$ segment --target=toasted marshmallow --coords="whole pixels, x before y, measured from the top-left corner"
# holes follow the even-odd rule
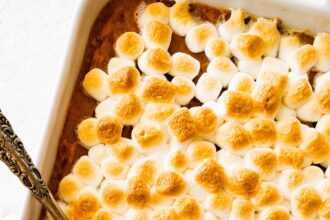
[[[146,77],[145,82],[142,89],[142,98],[144,101],[151,102],[162,102],[164,103],[173,101],[176,93],[176,87],[165,79],[160,78],[155,76],[148,76],[150,77]]]
[[[111,214],[110,210],[109,210],[105,208],[102,208],[100,209],[93,215],[92,220],[100,220],[98,219],[107,220],[112,220],[113,218],[112,214]]]
[[[282,171],[280,175],[278,180],[278,184],[280,188],[283,193],[283,195],[286,199],[290,199],[290,197],[293,191],[297,188],[304,183],[304,175],[302,171],[298,169],[287,169],[283,171]]]
[[[108,155],[111,155],[111,157],[114,157],[117,161],[130,164],[134,162],[138,157],[137,149],[131,140],[126,138],[120,138],[117,142],[110,145],[106,145],[106,150]]]
[[[246,167],[257,172],[260,176],[261,178],[265,180],[269,180],[273,178],[277,167],[277,157],[274,151],[268,148],[254,148],[250,150],[245,154],[244,159]]]
[[[254,103],[255,115],[259,117],[273,118],[278,113],[281,103],[281,94],[279,90],[274,86],[264,82],[260,82],[262,83],[257,83],[252,93],[252,98],[254,99]]]
[[[138,58],[142,53],[144,49],[145,44],[142,38],[144,38],[143,34],[142,32],[142,37],[138,34],[134,32],[125,32],[125,33],[118,37],[118,38],[115,45],[115,49],[116,53],[119,57],[134,60]],[[147,47],[150,45],[146,45]]]
[[[263,182],[260,187],[260,188],[256,194],[252,199],[252,203],[254,204],[257,209],[261,209],[279,204],[283,199],[283,197],[282,192],[281,192],[279,187],[275,184],[270,182]]]
[[[228,86],[228,90],[234,91],[238,91],[242,92],[251,93],[253,89],[255,83],[253,77],[246,73],[240,72],[236,74],[235,75],[231,80]]]
[[[206,46],[206,44],[210,39],[214,37],[218,37],[218,33],[216,28],[213,24],[209,23],[204,23],[196,26],[190,29],[187,33],[185,40],[187,46],[190,51],[194,53],[198,53],[204,51]]]
[[[256,79],[260,71],[260,70],[262,63],[262,58],[257,58],[259,59],[251,60],[238,60],[238,62],[237,66],[240,72],[243,72],[248,74],[252,76],[254,80],[255,79]]]
[[[235,65],[229,58],[225,57],[217,57],[213,59],[212,59],[207,68],[207,72],[213,74],[217,76],[221,79],[222,85],[225,87],[227,87],[229,83],[234,76],[238,71],[237,67]]]
[[[249,32],[257,35],[262,38],[265,43],[265,55],[275,57],[277,54],[279,46],[280,38],[280,34],[277,28],[277,20],[270,20],[259,17],[255,23],[254,23]]]
[[[164,208],[166,209],[161,209],[154,211],[151,217],[151,220],[174,220],[179,218],[174,208]]]
[[[232,40],[230,45],[231,53],[236,57],[239,59],[246,60],[256,60],[260,58],[264,54],[265,48],[265,43],[264,43],[262,38],[257,35],[245,33],[241,33],[243,34],[238,34],[234,36]]]
[[[221,149],[221,150],[217,152],[218,156],[218,163],[224,167],[227,173],[229,173],[231,169],[232,169],[235,167],[242,167],[244,166],[244,162],[242,157],[236,155],[226,150]]]
[[[126,214],[126,219],[133,220],[150,220],[150,218],[152,214],[152,209],[149,208],[139,209],[130,208]]]
[[[328,141],[330,141],[330,115],[328,114],[324,115],[323,115],[317,123],[315,128],[321,133],[327,137]]]
[[[153,186],[150,191],[150,198],[148,202],[148,206],[152,208],[153,210],[158,211],[156,210],[161,210],[165,207],[171,206],[173,202],[173,199],[167,196],[161,194],[156,190],[155,186]]]
[[[129,207],[136,209],[142,209],[147,207],[147,203],[149,202],[150,198],[150,191],[149,186],[142,177],[138,176],[130,177],[127,181],[125,192],[126,203],[127,203]],[[144,175],[148,175],[146,172]]]
[[[197,135],[200,134],[200,136],[207,137],[209,133],[210,134],[213,135],[216,131],[218,129],[218,125],[222,122],[218,117],[214,111],[209,107],[204,106],[200,106],[198,107],[194,107],[189,109],[195,120],[196,125],[198,133]]]
[[[218,27],[220,28],[218,28],[220,36],[226,40],[226,41],[230,42],[236,34],[240,33],[245,31],[246,27],[244,20],[246,16],[245,17],[245,12],[241,9],[237,9],[239,10],[233,10],[232,9],[230,18],[225,22]]]
[[[76,199],[78,194],[83,187],[83,184],[77,176],[70,174],[66,176],[60,181],[58,190],[59,196],[62,200],[68,203],[73,201]]]
[[[330,113],[330,84],[329,86],[330,81],[329,74],[324,74],[323,76],[319,77],[320,78],[316,80],[315,87],[315,96],[317,104],[322,112],[325,113]]]
[[[289,118],[285,118],[282,120],[278,121],[276,125],[277,129],[277,139],[278,145],[283,146],[298,146],[302,141],[303,135],[300,121],[294,117],[287,117]]]
[[[126,203],[125,202],[125,193],[123,189],[117,184],[110,181],[104,181],[101,186],[99,192],[100,199],[103,206],[109,209],[113,212],[115,212],[119,214],[125,213],[127,209],[128,208]]]
[[[216,135],[216,143],[222,148],[229,151],[239,155],[244,155],[246,151],[253,147],[253,145],[251,137],[248,131],[240,124],[236,122],[227,122],[219,127],[219,128]]]
[[[96,133],[97,137],[101,143],[107,144],[111,144],[116,142],[120,139],[123,127],[123,126],[120,121],[116,118],[108,116],[106,116],[98,120],[98,122],[96,128]]]
[[[277,146],[275,149],[278,161],[278,167],[277,165],[278,170],[282,170],[290,168],[295,168],[299,169],[302,168],[304,161],[304,153],[301,149],[294,147],[287,146],[285,147],[281,146]]]
[[[135,62],[133,60],[122,58],[114,57],[109,60],[107,70],[109,75],[113,73],[118,71],[120,69],[124,67],[135,67]]]
[[[147,6],[144,10],[138,21],[139,24],[141,28],[142,27],[146,24],[151,21],[157,21],[162,23],[167,24],[169,20],[169,8],[161,2],[156,2],[148,5]]]
[[[246,200],[239,199],[235,199],[232,204],[232,207],[230,215],[229,220],[253,220],[254,218],[254,209],[253,205],[250,201]]]
[[[102,172],[100,168],[92,159],[87,156],[83,156],[79,158],[79,159],[75,164],[72,170],[74,175],[76,176],[85,184],[93,186],[98,186],[103,178]]]
[[[137,123],[140,118],[140,117],[143,112],[143,107],[141,102],[136,95],[132,94],[128,94],[130,95],[125,95],[121,97],[115,102],[113,107],[115,115],[121,120],[123,124],[128,125],[133,125]]]
[[[303,171],[305,183],[309,184],[313,186],[314,186],[320,182],[324,179],[324,173],[321,168],[320,168],[316,166],[308,166],[303,169]]]
[[[227,176],[222,166],[215,161],[217,160],[211,159],[206,159],[196,167],[194,171],[194,179],[198,185],[204,189],[206,191],[210,193],[216,192],[221,189],[225,187],[227,184]]]
[[[136,126],[135,126],[132,131],[132,138],[133,142],[137,145],[139,150],[142,152],[150,152],[160,148],[160,147],[164,147],[164,144],[166,144],[166,135],[162,128],[158,126],[154,125],[146,125],[140,124]]]
[[[206,141],[193,141],[188,147],[187,152],[190,163],[190,167],[195,167],[205,159],[216,159],[216,149],[214,144],[210,142]]]
[[[271,85],[272,85],[278,89],[280,91],[281,95],[285,95],[287,93],[288,81],[288,77],[287,73],[281,72],[277,72],[279,68],[274,67],[273,70],[270,67],[269,70],[266,70],[268,68],[263,68],[263,69],[267,71],[263,71],[262,69],[257,78],[257,82],[264,83]],[[272,66],[272,64],[269,64],[269,66]],[[275,58],[269,58],[272,59],[277,59]]]
[[[265,57],[262,62],[262,64],[260,68],[260,73],[266,73],[270,72],[286,74],[288,73],[289,69],[288,65],[283,61],[279,59],[272,57]]]
[[[193,28],[196,24],[193,17],[190,13],[189,8],[189,2],[181,1],[179,1],[174,5],[170,8],[170,12],[169,23],[171,27],[174,31],[177,34],[181,36],[185,36],[189,30]]]
[[[143,114],[141,118],[141,123],[149,124],[152,123],[160,123],[165,122],[168,117],[176,111],[179,107],[178,105],[167,103],[148,103],[145,107],[144,113]]]
[[[135,67],[131,66],[126,66],[128,67],[123,67],[111,73],[108,78],[107,85],[108,93],[110,97],[126,94],[133,92],[139,86],[140,82],[140,74],[138,70]]]
[[[187,108],[180,108],[167,119],[166,123],[171,135],[179,142],[184,142],[192,138],[196,135],[197,130],[196,128],[196,124],[192,115]]]
[[[316,64],[316,68],[321,71],[324,72],[326,72],[330,70],[330,34],[328,33],[318,33],[314,40],[314,41],[313,45],[317,52],[318,60]]]
[[[196,85],[196,92],[195,96],[200,102],[205,103],[209,101],[215,101],[219,95],[222,89],[222,83],[220,77],[210,73],[205,73],[203,74],[202,74],[198,81]]]
[[[317,52],[315,48],[311,45],[308,44],[304,45],[292,52],[290,57],[288,61],[291,68],[293,72],[305,74],[307,72],[316,64],[317,60]]]
[[[291,211],[294,217],[298,218],[299,219],[312,219],[316,217],[319,209],[320,208],[322,204],[322,200],[320,195],[315,189],[310,186],[306,185],[300,187],[294,191],[291,197]]]
[[[270,207],[265,209],[260,213],[259,220],[280,220],[278,219],[285,220],[290,220],[291,218],[289,211],[284,208],[279,206],[274,206],[276,207]]]
[[[245,128],[250,132],[254,146],[257,147],[270,147],[274,145],[276,141],[276,127],[274,121],[270,119],[257,118],[249,120],[245,125]]]
[[[230,214],[232,204],[233,200],[233,197],[231,196],[223,190],[219,190],[218,192],[211,194],[208,195],[205,200],[205,209],[216,215],[217,217],[222,218],[228,218]]]
[[[100,144],[96,145],[89,149],[88,154],[89,157],[94,160],[97,164],[101,164],[103,160],[107,157],[106,148],[103,144]]]
[[[228,175],[228,186],[227,188],[230,193],[236,197],[246,198],[250,198],[256,195],[260,188],[261,183],[261,179],[258,173],[249,169],[241,167],[234,167]]]
[[[94,118],[90,118],[86,119],[81,122],[80,123],[77,128],[77,135],[80,142],[85,148],[89,149],[90,147],[99,143],[99,141],[97,137],[97,131],[96,133],[97,128],[98,120]]]
[[[228,57],[230,56],[230,52],[229,45],[226,41],[221,38],[217,37],[213,37],[215,38],[210,38],[207,42],[205,46],[205,53],[209,60],[211,60],[216,57],[220,57],[223,56]]]
[[[167,25],[163,23],[156,21],[148,21],[144,26],[142,30],[142,37],[145,43],[145,45],[147,49],[154,48],[161,48],[167,51],[170,45],[172,35],[172,31],[170,27]]]
[[[164,171],[159,174],[156,178],[155,183],[155,188],[158,193],[162,195],[170,198],[175,197],[177,197],[185,193],[186,189],[186,183],[182,176],[178,173],[174,171]]]
[[[147,75],[155,75],[160,74],[162,75],[170,71],[172,67],[172,62],[171,55],[165,50],[161,48],[153,48],[146,50],[138,59],[138,65],[141,71],[145,73]]]
[[[93,187],[84,187],[79,193],[76,200],[69,204],[68,208],[65,214],[66,214],[69,219],[91,219],[93,216],[101,207],[100,201],[99,201],[96,189]]]
[[[191,80],[197,76],[200,70],[200,62],[196,59],[190,55],[185,53],[179,52],[172,54],[172,62],[173,62],[171,70],[168,73],[174,77],[177,76],[185,77]]]
[[[300,41],[298,37],[298,36],[293,35],[291,36],[282,36],[280,40],[279,51],[279,55],[278,55],[281,60],[288,62],[289,59],[291,59],[291,56],[294,51],[298,49],[300,45]]]
[[[98,119],[102,118],[106,116],[112,116],[112,117],[116,116],[114,112],[114,108],[115,100],[110,97],[108,97],[108,98],[102,101],[96,106],[95,111],[95,115]]]
[[[294,76],[291,74],[289,75],[288,90],[283,100],[286,105],[290,108],[295,109],[300,107],[306,103],[312,96],[313,91],[311,86],[307,78]]]
[[[321,118],[322,114],[321,110],[317,102],[315,93],[311,95],[313,96],[303,105],[299,108],[297,110],[297,114],[298,118],[304,121],[311,122],[315,122],[319,120]]]
[[[330,156],[330,145],[325,136],[313,128],[308,128],[308,130],[304,135],[304,139],[301,145],[300,144],[300,149],[302,149],[306,155],[312,159],[313,163],[321,163],[327,160]]]
[[[287,107],[287,106],[282,104],[279,109],[279,110],[276,115],[275,118],[278,121],[285,120],[287,118],[296,118],[297,114],[295,110]]]
[[[85,75],[83,82],[83,87],[87,94],[98,101],[100,101],[104,100],[107,96],[106,82],[108,77],[106,73],[100,69],[95,68],[91,70]]]
[[[165,170],[174,170],[179,172],[183,172],[188,166],[189,162],[189,159],[186,152],[184,150],[178,149],[173,149],[166,155],[165,156],[163,162],[163,166]]]
[[[223,116],[226,121],[237,121],[244,122],[248,120],[253,114],[254,109],[253,108],[253,101],[251,97],[248,93],[236,91],[230,91],[226,90],[228,91],[223,92],[218,100],[219,105],[219,109],[222,113]]]
[[[160,164],[156,161],[152,159],[148,158],[144,158],[135,162],[131,168],[128,174],[128,179],[131,179],[135,177],[139,179],[139,181],[143,181],[145,183],[149,185],[153,183],[158,173],[160,168]]]
[[[176,87],[176,91],[175,100],[179,105],[187,105],[195,95],[195,84],[190,80],[184,77],[180,76],[177,76],[172,79],[171,83]]]
[[[179,198],[175,201],[174,206],[174,207],[179,218],[177,219],[188,219],[201,220],[202,218],[202,210],[198,202],[193,198],[189,196],[186,196]]]
[[[113,180],[116,179],[124,179],[126,176],[129,167],[127,164],[119,162],[116,160],[110,157],[108,157],[102,162],[101,167],[103,175],[105,178]]]

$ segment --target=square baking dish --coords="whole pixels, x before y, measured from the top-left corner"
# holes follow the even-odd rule
[[[72,27],[66,49],[66,53],[62,62],[58,78],[56,84],[57,91],[52,106],[52,111],[49,115],[48,122],[48,128],[44,131],[42,145],[37,149],[40,149],[36,163],[46,182],[49,180],[55,160],[58,143],[65,121],[68,107],[71,97],[80,69],[91,28],[99,13],[109,0],[79,0],[77,10],[75,13]],[[216,7],[237,8],[241,8],[255,15],[273,18],[280,18],[285,24],[298,29],[306,29],[315,33],[325,31],[330,33],[330,0],[306,0],[302,1],[296,0],[231,0],[200,0],[199,2],[211,5]],[[39,218],[41,207],[31,194],[25,197],[24,208],[19,215],[19,219],[33,220]]]

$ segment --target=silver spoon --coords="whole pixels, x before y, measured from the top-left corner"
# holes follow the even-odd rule
[[[11,127],[10,123],[0,110],[0,160],[6,164],[13,174],[17,176],[23,184],[26,187],[32,192],[34,196],[46,209],[55,220],[67,220],[67,219],[55,200],[51,192],[46,185],[42,178],[40,173],[33,163],[30,157],[26,151],[23,144]]]

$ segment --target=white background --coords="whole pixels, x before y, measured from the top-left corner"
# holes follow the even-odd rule
[[[22,140],[33,159],[35,159],[41,140],[41,134],[46,125],[46,120],[50,111],[50,106],[55,90],[54,80],[57,77],[60,63],[64,54],[66,42],[67,41],[73,15],[77,5],[78,0],[0,0],[0,107],[12,124],[16,132]],[[7,167],[0,163],[0,219],[7,215],[16,214],[23,209],[22,204],[24,198],[28,191],[22,186],[18,179],[11,174]],[[11,218],[17,220],[17,218]]]

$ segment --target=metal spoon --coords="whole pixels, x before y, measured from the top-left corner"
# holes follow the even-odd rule
[[[10,123],[0,110],[0,160],[6,164],[13,174],[17,176],[26,188],[27,188],[31,191],[36,199],[42,204],[55,220],[67,220],[67,219],[55,200],[51,192],[46,185],[42,178],[40,173],[33,163],[30,157],[27,153],[22,142],[14,132],[10,124]]]

